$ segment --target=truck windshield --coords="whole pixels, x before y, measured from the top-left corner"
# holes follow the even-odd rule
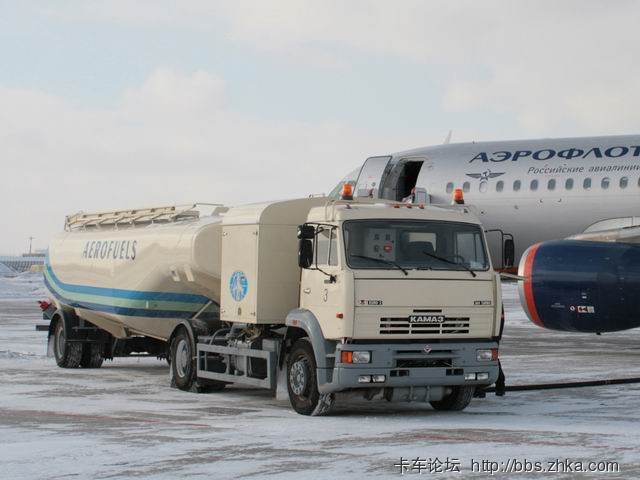
[[[400,267],[407,270],[414,269],[437,270],[488,270],[489,264],[481,229],[478,225],[463,223],[435,221],[400,220],[354,220],[345,222],[344,227],[345,250],[349,267],[356,269],[392,269]]]

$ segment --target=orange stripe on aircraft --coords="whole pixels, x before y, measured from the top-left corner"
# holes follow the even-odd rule
[[[534,298],[532,280],[531,274],[532,274],[534,258],[540,244],[538,244],[531,247],[528,252],[525,260],[524,275],[527,278],[524,281],[524,287],[525,299],[532,321],[539,326],[544,328],[544,325],[539,316],[536,306]]]

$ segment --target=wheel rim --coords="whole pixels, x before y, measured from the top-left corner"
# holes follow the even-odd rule
[[[294,362],[291,366],[289,374],[289,382],[293,393],[298,396],[302,396],[305,392],[307,388],[309,375],[308,362],[303,357]]]
[[[56,331],[56,348],[58,355],[58,357],[62,357],[64,354],[65,349],[66,341],[64,333],[64,327],[60,324],[59,324]]]
[[[189,347],[186,340],[180,339],[176,347],[176,353],[175,358],[177,374],[181,377],[185,377],[190,362],[190,358]]]

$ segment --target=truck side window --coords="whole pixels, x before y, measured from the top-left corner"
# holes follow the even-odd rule
[[[318,233],[315,248],[315,252],[318,265],[327,265],[334,266],[338,264],[337,259],[337,241],[335,229],[324,228],[321,232]]]
[[[465,262],[469,263],[470,268],[483,268],[483,264],[473,259],[477,259],[482,258],[484,250],[482,239],[479,232],[470,231],[468,232],[456,232],[455,237],[455,255]]]

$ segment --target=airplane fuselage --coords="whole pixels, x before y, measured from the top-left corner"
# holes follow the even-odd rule
[[[563,238],[580,233],[597,222],[640,215],[640,135],[468,143],[431,146],[368,159],[354,179],[356,195],[401,200],[408,198],[413,188],[418,201],[422,198],[434,204],[450,204],[454,189],[463,188],[465,203],[475,210],[487,230],[499,229],[514,236],[516,265],[525,249],[537,242]],[[495,268],[501,268],[502,238],[498,232],[489,232],[487,236]]]

